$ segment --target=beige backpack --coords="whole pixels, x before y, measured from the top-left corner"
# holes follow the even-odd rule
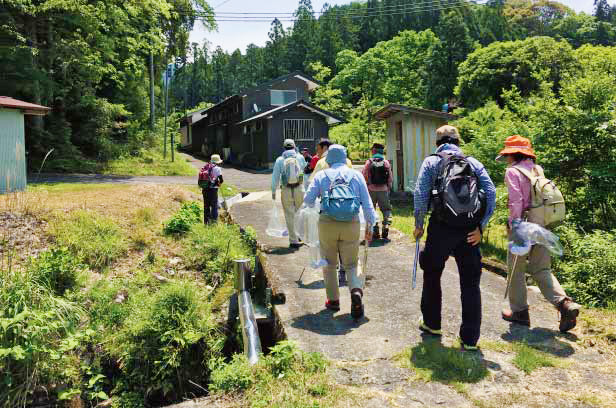
[[[555,184],[550,180],[545,177],[543,169],[537,165],[531,171],[519,166],[512,166],[516,169],[530,180],[531,184],[531,198],[530,207],[528,210],[528,221],[547,227],[552,228],[562,223],[565,219],[565,202],[562,194]]]

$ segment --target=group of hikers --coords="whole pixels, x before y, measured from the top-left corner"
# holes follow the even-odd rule
[[[393,173],[390,163],[385,158],[383,144],[374,144],[361,172],[354,170],[345,147],[324,139],[319,142],[313,158],[305,148],[299,153],[294,140],[288,139],[283,142],[284,151],[274,164],[271,187],[273,201],[279,188],[287,228],[290,248],[298,249],[303,245],[295,229],[295,216],[303,206],[314,207],[320,198],[320,213],[318,226],[320,251],[327,264],[323,268],[326,296],[325,308],[334,311],[340,311],[339,287],[347,280],[351,296],[351,315],[355,320],[364,317],[363,295],[365,274],[358,270],[359,249],[361,244],[360,207],[365,221],[364,245],[369,245],[373,239],[388,239],[392,215],[390,197],[393,181]],[[480,282],[482,267],[479,245],[484,231],[496,208],[496,189],[484,165],[474,158],[465,156],[460,149],[460,136],[456,127],[445,125],[436,130],[436,152],[423,160],[414,190],[415,239],[417,243],[424,236],[426,215],[430,213],[424,249],[419,253],[419,263],[423,271],[420,330],[428,335],[441,336],[441,276],[450,255],[455,258],[460,277],[462,312],[462,322],[459,333],[462,350],[476,350],[481,326],[481,299]],[[524,256],[508,254],[508,291],[510,308],[502,311],[502,319],[514,323],[530,327],[529,305],[527,299],[526,272],[537,282],[542,294],[560,313],[560,331],[565,332],[575,327],[580,308],[565,292],[551,271],[551,258],[548,249],[537,244]],[[545,227],[550,227],[540,215],[551,211],[549,200],[543,200],[544,186],[554,184],[545,178],[542,168],[538,165],[530,140],[517,134],[507,138],[497,160],[507,160],[505,180],[509,195],[508,235],[512,236],[521,221],[533,222]],[[217,189],[223,183],[219,155],[213,155],[207,166],[203,190],[206,224],[217,218]],[[379,229],[376,210],[377,205],[382,213],[382,223]]]

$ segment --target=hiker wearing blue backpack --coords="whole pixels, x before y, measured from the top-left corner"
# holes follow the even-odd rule
[[[318,197],[321,197],[321,214],[319,220],[319,237],[321,256],[327,261],[327,265],[323,269],[327,298],[325,306],[329,310],[340,311],[339,288],[336,270],[339,256],[342,264],[348,275],[349,287],[351,294],[351,316],[355,319],[359,319],[364,316],[363,292],[365,273],[358,273],[358,262],[360,235],[359,211],[361,206],[366,219],[365,241],[368,246],[372,238],[372,227],[375,223],[376,215],[365,180],[361,173],[346,166],[347,156],[346,149],[340,145],[330,145],[326,160],[329,168],[319,172],[311,183],[304,199],[306,205],[312,207]]]
[[[271,190],[272,188],[272,200],[276,200],[276,190],[280,185],[281,191],[281,199],[290,242],[290,247],[296,249],[302,246],[299,238],[295,231],[295,215],[301,206],[304,200],[303,173],[306,163],[304,157],[296,151],[296,147],[295,142],[291,139],[286,139],[283,144],[284,150],[283,154],[277,158],[273,169]]]
[[[481,319],[481,294],[480,290],[481,264],[481,255],[479,247],[483,232],[494,211],[496,194],[495,187],[484,166],[474,158],[464,156],[459,147],[460,138],[457,128],[447,125],[437,128],[436,153],[428,157],[423,161],[416,184],[414,195],[415,237],[417,241],[424,235],[424,218],[430,208],[432,210],[425,247],[419,256],[419,263],[424,272],[421,308],[423,319],[418,326],[425,334],[441,336],[441,307],[442,303],[441,276],[447,260],[451,254],[455,257],[460,277],[462,312],[462,322],[459,333],[463,350],[476,350],[480,333]]]

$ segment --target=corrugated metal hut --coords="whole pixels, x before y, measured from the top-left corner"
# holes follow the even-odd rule
[[[0,194],[17,191],[25,191],[27,175],[25,152],[25,136],[24,115],[45,115],[50,109],[43,106],[29,103],[0,95]]]
[[[425,157],[433,153],[436,148],[436,129],[458,118],[456,115],[414,107],[403,106],[396,104],[389,104],[374,114],[376,120],[384,120],[387,124],[386,144],[387,148],[387,159],[391,162],[394,175],[393,191],[413,191],[420,167]]]

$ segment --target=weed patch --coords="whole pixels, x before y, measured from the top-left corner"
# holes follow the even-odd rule
[[[160,148],[142,149],[134,155],[125,155],[119,158],[109,161],[104,169],[102,169],[103,174],[144,176],[192,176],[197,174],[197,170],[190,163],[187,159],[176,153],[175,159],[172,163],[169,157],[165,159]]]
[[[189,231],[193,225],[198,223],[200,221],[203,210],[199,202],[192,201],[190,202],[184,202],[179,210],[164,224],[163,231],[166,235],[180,235]]]
[[[278,407],[300,407],[304,408],[337,406],[344,400],[352,401],[353,397],[341,387],[335,384],[327,374],[327,362],[319,353],[307,353],[300,351],[294,343],[289,341],[283,341],[272,348],[270,354],[262,358],[256,365],[251,367],[243,356],[234,356],[231,362],[226,364],[218,362],[218,366],[213,369],[211,391],[215,393],[226,393],[238,399],[238,406],[255,408]]]
[[[74,289],[79,280],[82,273],[82,266],[67,249],[62,248],[60,249],[52,249],[41,252],[37,258],[32,258],[28,267],[29,272],[37,283],[49,289],[54,295],[59,296],[63,295],[68,290]]]
[[[461,352],[458,348],[446,347],[438,341],[424,341],[416,346],[406,350],[398,356],[396,358],[402,365],[413,369],[419,378],[425,381],[436,381],[451,385],[455,385],[461,383],[477,383],[489,374],[480,353],[465,352]]]
[[[196,224],[186,237],[183,256],[187,266],[202,272],[205,280],[208,284],[217,286],[225,280],[231,271],[233,259],[241,259],[250,258],[252,254],[250,247],[242,237],[238,226],[221,223],[208,225]]]
[[[126,253],[128,249],[128,243],[117,224],[112,219],[91,211],[77,210],[66,216],[54,219],[50,224],[50,231],[60,245],[66,247],[73,253],[93,268],[102,269]]]

